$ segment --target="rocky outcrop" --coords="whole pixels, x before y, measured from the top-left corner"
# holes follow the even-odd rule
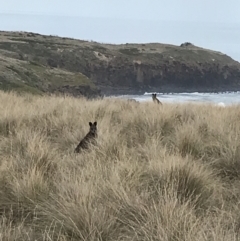
[[[107,86],[111,86],[113,89],[126,88],[131,89],[135,92],[144,91],[156,91],[165,92],[198,91],[209,92],[227,91],[240,90],[240,66],[236,65],[226,65],[218,63],[195,63],[197,62],[190,63],[186,63],[179,61],[166,61],[158,64],[156,60],[156,63],[149,64],[147,63],[136,63],[126,62],[121,65],[116,64],[113,62],[107,66],[100,65],[92,63],[89,69],[90,76],[94,82],[102,85],[102,89]]]
[[[156,43],[142,44],[131,44],[117,45],[103,44],[53,36],[48,36],[30,33],[8,32],[0,32],[0,54],[6,61],[2,64],[6,67],[5,71],[13,71],[21,81],[28,80],[25,84],[29,84],[31,88],[41,88],[45,91],[68,93],[75,95],[96,96],[100,95],[100,89],[102,94],[127,94],[144,93],[145,91],[172,92],[181,92],[196,91],[211,92],[240,90],[240,63],[226,55],[216,51],[200,48],[189,42],[184,43],[179,46]],[[4,79],[9,78],[14,75],[4,75]],[[24,65],[26,71],[21,71]],[[35,80],[39,80],[35,85]],[[47,71],[43,71],[44,67]]]
[[[145,91],[175,92],[190,91],[214,92],[223,91],[233,91],[240,90],[240,63],[232,59],[228,56],[219,52],[204,49],[197,47],[192,44],[187,42],[179,46],[165,46],[160,44],[156,44],[154,49],[149,47],[153,51],[140,51],[136,54],[124,56],[115,56],[106,63],[102,61],[101,63],[93,61],[87,65],[87,72],[84,73],[100,86],[103,91],[107,89],[110,93],[110,85],[114,92],[122,92],[126,91],[134,93]],[[148,49],[148,45],[145,43],[144,48]]]

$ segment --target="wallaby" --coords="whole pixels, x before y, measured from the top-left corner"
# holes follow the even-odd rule
[[[97,131],[97,122],[95,121],[94,123],[90,122],[89,123],[90,129],[88,133],[86,135],[80,142],[77,147],[76,147],[74,152],[76,153],[80,153],[82,149],[88,149],[90,143],[94,144],[96,143]]]
[[[158,94],[154,93],[156,94],[152,93],[152,96],[153,102],[157,102],[157,103],[162,105],[161,101],[158,99],[156,95]]]

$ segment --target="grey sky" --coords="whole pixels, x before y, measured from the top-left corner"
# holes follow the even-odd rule
[[[155,42],[175,44],[179,45],[183,42],[187,41],[192,42],[196,45],[221,51],[240,61],[240,0],[131,0],[70,0],[7,0],[1,2],[0,17],[0,30],[7,30],[29,31],[47,34],[52,34],[110,43],[143,42]]]
[[[120,0],[83,0],[85,1],[77,0],[43,0],[39,1],[27,0],[8,0],[6,1],[2,1],[1,6],[1,12],[26,13],[61,14],[60,15],[96,17],[125,18],[159,20],[176,20],[193,21],[216,22],[236,22],[240,23],[240,0]]]

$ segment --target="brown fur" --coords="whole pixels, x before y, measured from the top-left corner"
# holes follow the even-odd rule
[[[90,129],[88,133],[86,135],[79,143],[77,147],[76,147],[74,152],[76,153],[80,153],[82,149],[88,149],[90,143],[95,144],[96,140],[95,140],[97,136],[97,122],[95,121],[94,123],[90,122],[89,123]]]
[[[155,93],[156,94],[152,93],[152,98],[154,103],[155,102],[162,105],[161,101],[157,98],[157,94]]]

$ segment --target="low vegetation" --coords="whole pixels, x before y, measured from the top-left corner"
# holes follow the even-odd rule
[[[200,241],[205,240],[230,241],[239,240],[240,216],[240,114],[238,105],[224,108],[208,105],[186,104],[168,104],[158,105],[151,102],[137,103],[116,99],[87,100],[63,96],[58,97],[23,95],[0,92],[0,222],[0,240],[67,240],[107,240],[143,240]],[[97,145],[80,154],[74,153],[74,148],[89,130],[89,121],[98,121],[98,134]]]
[[[41,35],[36,33],[22,32],[14,32],[0,31],[0,90],[16,90],[19,92],[29,92],[33,94],[56,93],[67,93],[77,96],[82,95],[86,97],[94,97],[106,94],[126,94],[126,88],[131,93],[138,93],[158,91],[159,92],[199,91],[210,92],[239,90],[240,68],[240,63],[232,59],[231,57],[219,52],[199,47],[189,43],[184,43],[181,45],[175,45],[156,43],[136,44],[138,43],[120,44],[107,44],[53,36]]]
[[[38,34],[15,32],[6,32],[0,31],[0,89],[9,91],[13,90],[19,92],[19,93],[26,92],[33,94],[56,93],[63,92],[70,93],[74,95],[82,95],[86,96],[90,95],[94,96],[94,95],[100,94],[92,80],[85,75],[79,70],[80,62],[85,60],[79,56],[75,58],[73,53],[74,51],[74,42],[72,48],[65,38],[57,38],[52,36],[43,36]],[[73,71],[72,67],[76,68]],[[56,40],[60,39],[60,42]]]

